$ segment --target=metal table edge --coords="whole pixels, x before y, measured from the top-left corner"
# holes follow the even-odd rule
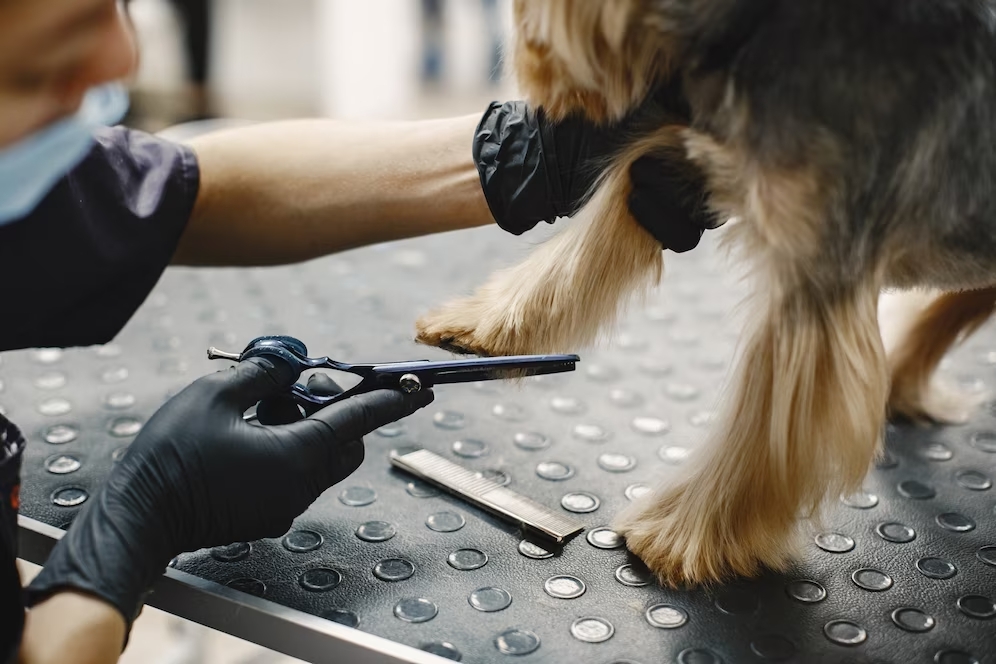
[[[169,567],[155,585],[146,600],[147,605],[283,654],[317,664],[437,664],[450,661],[427,652],[302,612],[265,599],[253,596]],[[52,549],[66,531],[19,514],[19,557],[34,564],[43,565]]]

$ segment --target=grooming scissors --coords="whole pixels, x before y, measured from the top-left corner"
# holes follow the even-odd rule
[[[239,362],[255,357],[279,360],[289,365],[298,377],[304,371],[314,369],[328,369],[360,375],[361,380],[357,385],[336,395],[316,395],[299,382],[290,387],[293,398],[299,404],[323,407],[359,394],[381,389],[397,389],[409,394],[441,384],[464,383],[567,372],[575,370],[575,364],[581,359],[576,355],[531,355],[476,358],[436,361],[421,360],[376,364],[346,364],[326,357],[310,358],[305,343],[293,337],[280,335],[259,337],[251,341],[241,353],[229,353],[212,347],[207,350],[208,359],[224,359]]]

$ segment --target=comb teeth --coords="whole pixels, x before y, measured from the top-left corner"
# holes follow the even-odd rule
[[[583,525],[492,481],[477,475],[471,471],[427,450],[420,449],[404,454],[392,454],[391,459],[393,465],[520,526],[526,530],[550,539],[559,544],[566,542],[584,530]]]

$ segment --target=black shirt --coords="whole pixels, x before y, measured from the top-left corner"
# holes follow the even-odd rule
[[[199,187],[199,168],[191,149],[138,131],[117,127],[98,130],[96,146],[74,170],[62,179],[28,218],[0,226],[0,351],[37,347],[72,347],[106,343],[112,339],[147,297],[170,261],[191,212]],[[16,662],[23,626],[24,609],[16,565],[18,492],[24,439],[16,427],[0,414],[0,642],[0,662]]]

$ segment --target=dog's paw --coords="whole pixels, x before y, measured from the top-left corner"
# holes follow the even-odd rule
[[[904,381],[901,376],[894,376],[888,406],[889,415],[893,418],[903,418],[922,426],[937,425],[957,425],[966,423],[979,405],[987,400],[988,394],[984,392],[970,392],[956,388],[936,378],[932,380],[925,386],[909,381]]]
[[[478,297],[472,297],[449,302],[442,307],[423,316],[416,321],[416,341],[422,344],[441,348],[456,353],[484,356],[493,356],[523,354],[514,342],[514,334],[510,334],[503,324],[490,319]]]
[[[642,560],[663,585],[674,588],[685,588],[715,584],[739,577],[753,577],[765,570],[784,570],[799,550],[796,524],[769,524],[767,528],[751,522],[765,517],[763,506],[754,506],[753,518],[739,518],[732,514],[720,515],[715,505],[688,500],[693,491],[686,492],[681,488],[671,488],[637,501],[618,515],[611,527],[624,538],[628,549]]]
[[[415,341],[421,344],[436,347],[459,354],[486,354],[476,343],[473,336],[472,330],[454,323],[451,316],[447,316],[443,311],[434,311],[416,320],[416,332]]]

